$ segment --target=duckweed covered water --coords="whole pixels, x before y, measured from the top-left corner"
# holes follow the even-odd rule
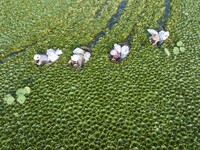
[[[156,22],[165,14],[166,6],[166,1],[154,0],[155,1],[137,0],[126,1],[122,0],[109,1],[101,0],[88,1],[84,0],[74,1],[66,1],[62,0],[57,2],[53,0],[43,1],[37,1],[17,0],[13,1],[3,0],[0,6],[1,17],[0,36],[0,58],[1,62],[0,67],[1,74],[0,79],[0,149],[4,150],[23,149],[81,149],[123,149],[178,149],[198,150],[200,146],[200,113],[199,109],[200,101],[200,59],[199,40],[200,36],[199,29],[200,14],[199,10],[200,4],[199,0],[182,0],[170,1],[170,13],[165,21],[165,30],[170,31],[170,36],[160,48],[155,48],[148,40],[149,34],[145,31],[149,28],[158,29],[160,25]],[[97,38],[91,46],[93,51],[90,61],[80,70],[75,70],[66,65],[73,49],[82,45],[88,45],[101,31],[105,31],[103,35]],[[55,63],[49,66],[38,67],[34,65],[33,56],[37,53],[45,53],[47,48],[59,48],[64,51],[62,57]],[[113,44],[128,39],[130,40],[131,48],[130,55],[120,63],[115,64],[108,61],[108,52],[113,48]],[[10,93],[16,100],[16,90],[29,86],[31,91],[23,104],[15,102],[9,106],[3,99]],[[111,29],[107,28],[109,21],[118,11],[119,5],[126,2],[123,12]],[[185,51],[175,55],[173,50],[180,40],[184,45]],[[169,57],[165,52],[165,48],[170,52]]]

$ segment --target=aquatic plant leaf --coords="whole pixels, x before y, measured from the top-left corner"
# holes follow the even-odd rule
[[[183,42],[182,41],[178,41],[180,42],[177,42],[177,46],[179,47],[183,46]]]
[[[179,48],[178,47],[174,47],[173,52],[175,54],[179,54]]]
[[[21,104],[23,104],[25,102],[26,98],[24,95],[19,95],[17,99],[17,101]]]
[[[19,114],[18,113],[14,113],[13,114],[15,117],[19,117]]]
[[[23,95],[25,95],[27,93],[26,90],[27,89],[21,88],[17,90],[16,93],[18,96]]]
[[[185,51],[185,47],[180,47],[180,52],[184,52]]]
[[[170,54],[169,49],[165,48],[164,50],[167,55],[170,56]]]
[[[6,95],[4,98],[4,102],[5,100],[7,104],[10,105],[14,102],[15,99],[14,98],[11,94]]]
[[[23,89],[25,89],[27,94],[31,93],[30,92],[30,87],[27,86]]]

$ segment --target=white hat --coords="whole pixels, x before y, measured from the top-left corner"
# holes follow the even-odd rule
[[[113,56],[117,54],[117,51],[115,50],[111,50],[110,52],[110,56],[111,55]]]
[[[169,32],[167,30],[166,32],[162,30],[159,32],[160,41],[161,40],[162,41],[166,40],[169,36]]]
[[[54,52],[56,53],[54,54],[59,55],[63,54],[62,50],[58,49]]]
[[[79,55],[72,55],[71,58],[71,60],[76,61],[77,61],[81,58],[80,57]]]
[[[126,45],[125,45],[122,47],[121,54],[126,55],[129,53],[129,47]]]
[[[121,46],[118,44],[114,44],[114,50],[119,51],[117,52],[121,53]]]
[[[75,54],[84,54],[84,50],[80,48],[76,48],[73,52]]]
[[[147,29],[147,30],[151,35],[155,35],[153,34],[158,35],[158,32],[156,30],[152,29]]]
[[[39,60],[40,59],[40,55],[38,54],[37,53],[34,57],[34,60]]]

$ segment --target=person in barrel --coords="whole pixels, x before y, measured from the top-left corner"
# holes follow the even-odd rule
[[[163,43],[169,36],[169,32],[167,31],[162,30],[160,31],[159,32],[153,29],[147,29],[147,31],[152,35],[149,37],[149,41],[152,43],[153,43],[154,46],[158,46],[162,44],[163,44]]]
[[[77,68],[81,68],[82,67],[84,63],[88,62],[91,56],[91,52],[92,52],[88,47],[84,46],[80,47],[82,48],[76,48],[73,52],[73,54],[68,62],[68,64],[72,66],[73,67]]]
[[[62,53],[62,50],[59,49],[55,50],[51,49],[47,49],[46,54],[37,54],[34,56],[35,64],[39,66],[42,66],[46,64],[51,64],[57,60],[58,59],[59,59]]]
[[[130,49],[128,45],[126,44],[114,44],[114,50],[113,48],[110,52],[110,58],[109,56],[110,61],[114,62],[118,62],[125,58],[128,54],[130,50],[128,49]]]

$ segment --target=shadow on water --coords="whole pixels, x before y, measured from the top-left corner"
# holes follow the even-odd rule
[[[108,22],[108,23],[105,29],[101,31],[96,35],[95,36],[92,41],[91,40],[87,46],[90,48],[96,45],[96,44],[101,37],[105,36],[105,30],[106,28],[110,29],[114,26],[113,25],[117,23],[123,13],[127,3],[127,1],[123,0],[122,1],[118,6],[117,12],[114,14]]]
[[[106,4],[107,4],[108,0],[105,0],[105,1],[99,10],[97,10],[97,13],[96,11],[94,19],[97,19],[100,15],[102,11]]]
[[[162,16],[157,22],[159,26],[160,30],[165,29],[166,25],[166,22],[169,17],[170,11],[170,0],[164,0],[165,4],[165,10]]]

